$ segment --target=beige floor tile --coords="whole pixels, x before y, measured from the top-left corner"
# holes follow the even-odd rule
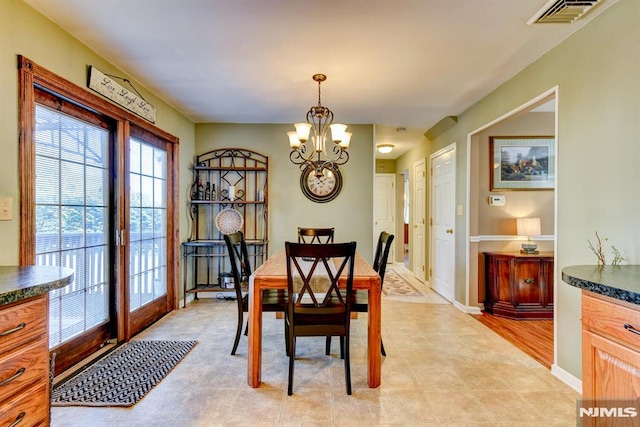
[[[385,389],[380,391],[380,418],[382,422],[391,424],[404,423],[429,422],[437,422],[442,421],[424,392],[410,389],[396,390],[393,389],[389,390]]]
[[[367,387],[367,313],[361,313],[352,323],[351,350],[352,396],[345,394],[344,363],[339,356],[338,340],[334,338],[330,357],[324,354],[324,338],[300,338],[297,345],[293,396],[287,396],[288,360],[284,350],[283,321],[270,312],[264,314],[262,386],[255,390],[247,385],[247,338],[242,335],[236,356],[230,356],[236,329],[236,308],[233,302],[202,298],[170,314],[142,333],[135,339],[156,339],[197,340],[198,344],[172,372],[135,406],[127,408],[52,407],[53,427],[98,426],[265,426],[311,427],[322,426],[478,426],[562,426],[575,424],[575,402],[579,395],[556,378],[545,368],[478,322],[449,304],[399,301],[386,298],[383,302],[383,335],[387,356],[382,362],[382,385],[376,390]]]
[[[485,409],[483,405],[471,393],[454,391],[430,391],[423,394],[432,405],[440,421],[445,422],[476,422],[487,423],[495,421]]]
[[[281,412],[280,421],[287,422],[317,422],[328,423],[332,421],[333,417],[332,410],[331,389],[326,388],[318,389],[319,388],[306,389],[302,387],[294,388],[294,394],[285,398]]]

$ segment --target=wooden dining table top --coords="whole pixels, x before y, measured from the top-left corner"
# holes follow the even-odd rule
[[[286,254],[284,250],[280,250],[275,253],[253,273],[254,279],[259,282],[261,288],[287,288],[286,277],[287,279]],[[379,283],[379,275],[371,266],[357,251],[354,260],[354,272],[353,289],[369,289]],[[343,276],[347,274],[345,269]]]

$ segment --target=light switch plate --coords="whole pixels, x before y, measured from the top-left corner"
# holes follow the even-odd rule
[[[0,198],[0,221],[7,220],[12,220],[13,204],[13,198],[7,197],[2,197],[4,198]]]

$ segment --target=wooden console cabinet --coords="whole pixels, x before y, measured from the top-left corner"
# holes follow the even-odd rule
[[[486,291],[485,310],[494,315],[514,319],[552,319],[554,308],[553,303],[554,290],[553,275],[554,256],[552,252],[546,252],[534,255],[530,255],[508,252],[485,252],[485,281]]]

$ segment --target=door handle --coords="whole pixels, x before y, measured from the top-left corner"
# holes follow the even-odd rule
[[[453,229],[447,229],[444,231],[448,234],[453,234]]]

